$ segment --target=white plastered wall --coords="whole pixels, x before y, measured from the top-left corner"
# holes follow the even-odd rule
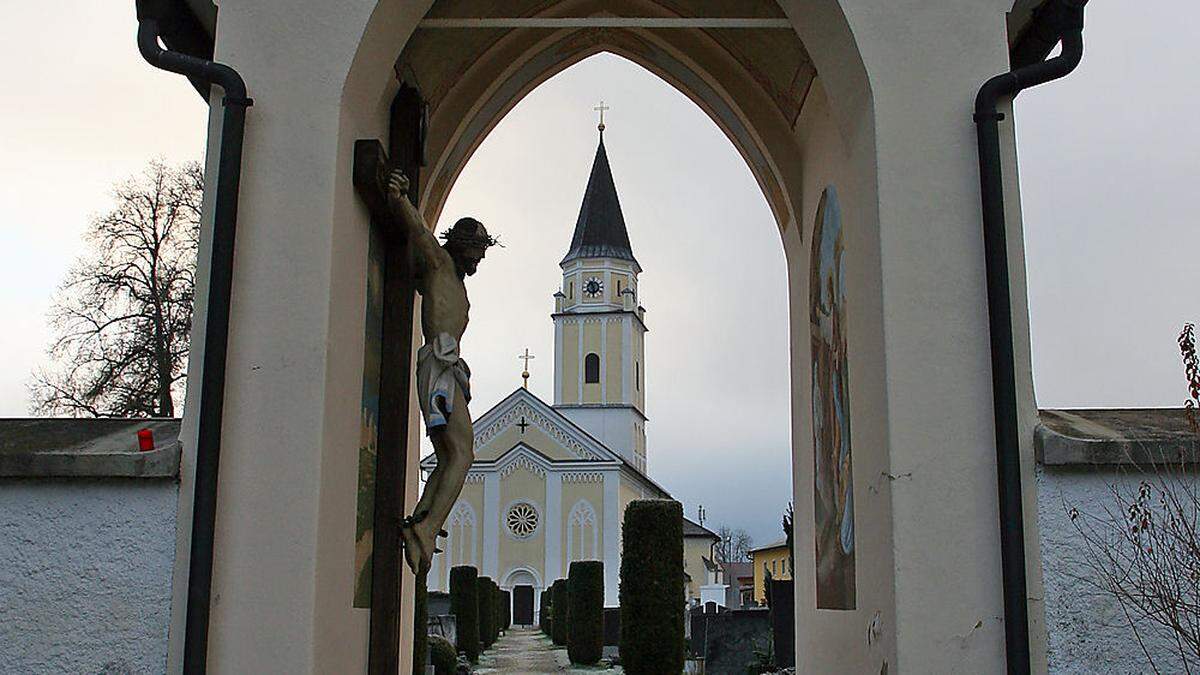
[[[368,217],[351,186],[352,149],[355,138],[387,138],[388,106],[397,87],[390,71],[397,39],[402,43],[428,3],[347,3],[225,0],[221,3],[215,58],[238,69],[256,103],[248,112],[235,265],[216,538],[208,665],[212,672],[365,672],[369,610],[352,608],[358,419],[362,381]],[[176,565],[168,670],[181,670],[187,562]],[[184,472],[178,551],[189,546],[192,473]],[[411,635],[412,577],[405,574],[400,634]],[[184,430],[185,447],[194,448],[195,424],[190,418]],[[210,124],[210,166],[220,139]],[[401,671],[411,670],[407,650],[401,649]],[[418,427],[410,411],[413,453]],[[417,476],[414,454],[410,455],[409,476]],[[197,410],[195,393],[189,392],[189,410]],[[415,482],[408,487],[410,503],[415,500]]]
[[[954,10],[919,2],[874,3],[846,0],[841,3],[870,78],[869,103],[874,111],[874,139],[860,135],[842,106],[856,97],[836,90],[848,81],[814,44],[813,30],[798,29],[810,49],[831,104],[832,122],[842,129],[842,148],[806,146],[827,156],[813,164],[853,185],[871,174],[861,165],[864,155],[876,164],[878,251],[862,250],[879,269],[854,271],[849,277],[851,399],[858,543],[870,542],[874,526],[861,506],[878,492],[888,494],[893,568],[894,626],[874,624],[873,608],[863,606],[864,568],[864,547],[859,549],[860,608],[849,616],[815,610],[797,632],[802,671],[823,672],[836,662],[806,655],[806,646],[828,656],[830,639],[852,656],[877,649],[868,636],[877,625],[884,643],[894,634],[895,659],[891,666],[905,672],[991,672],[1003,669],[1004,648],[986,299],[972,102],[980,83],[1008,68],[1004,2],[957,2]],[[1014,275],[1018,376],[1024,394],[1022,422],[1027,425],[1032,408],[1019,217],[1009,226]],[[797,522],[811,529],[796,536],[811,541],[812,466],[796,463]],[[806,302],[795,295],[797,268],[793,274],[793,360],[808,359]],[[881,441],[888,449],[885,463],[872,467],[861,451],[871,452],[863,421],[886,418]],[[1044,645],[1039,604],[1031,605],[1035,672],[1044,668]],[[859,199],[849,198],[839,184],[849,256],[855,239],[850,209],[867,206]],[[794,419],[794,443],[811,443],[810,412],[797,404]],[[799,607],[811,607],[811,550],[797,590]],[[854,319],[877,311],[883,316],[880,336]],[[812,191],[806,174],[805,216],[810,223],[820,191]],[[846,671],[878,672],[879,662],[840,662]],[[1041,592],[1036,554],[1030,560],[1030,596]],[[1026,503],[1032,505],[1034,485],[1026,481]],[[813,139],[827,144],[832,136],[823,132]],[[1030,434],[1022,451],[1031,459]],[[875,340],[882,340],[880,353],[872,355]],[[782,3],[791,10],[805,3]]]

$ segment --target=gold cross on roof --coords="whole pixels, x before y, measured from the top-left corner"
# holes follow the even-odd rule
[[[603,100],[601,100],[598,106],[593,109],[599,112],[599,123],[598,128],[601,133],[605,130],[604,117],[604,112],[611,109],[610,107],[604,104]]]
[[[529,367],[529,361],[537,357],[530,354],[528,348],[525,348],[523,355],[519,355],[518,359],[524,361],[524,369],[522,373],[523,383],[524,388],[528,389],[528,381],[530,376]]]

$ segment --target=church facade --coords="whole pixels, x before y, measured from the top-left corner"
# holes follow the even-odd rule
[[[563,287],[554,295],[554,400],[551,404],[520,387],[475,420],[475,458],[461,494],[445,526],[444,552],[435,557],[428,581],[430,590],[448,590],[449,569],[469,564],[513,593],[515,624],[533,623],[540,608],[535,605],[542,589],[568,574],[570,562],[581,560],[604,561],[606,606],[618,605],[621,527],[625,507],[635,499],[671,497],[647,475],[645,424],[645,310],[638,302],[638,276],[642,269],[633,254],[604,145],[602,133],[569,250],[561,262]],[[716,535],[689,521],[688,530],[699,542]],[[688,593],[697,596],[706,580],[693,579]],[[437,461],[431,456],[422,460],[422,470],[431,472]]]

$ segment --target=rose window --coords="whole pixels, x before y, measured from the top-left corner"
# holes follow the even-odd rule
[[[506,522],[510,531],[515,537],[524,538],[531,536],[536,531],[538,524],[538,511],[529,503],[518,503],[509,508],[506,518]]]

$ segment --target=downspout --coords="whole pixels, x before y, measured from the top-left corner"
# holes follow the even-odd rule
[[[214,216],[198,421],[198,437],[196,450],[194,500],[188,581],[183,663],[184,673],[206,673],[207,641],[210,614],[219,455],[220,454],[235,237],[246,108],[252,104],[241,76],[229,66],[178,52],[165,50],[159,45],[162,23],[167,17],[153,10],[158,6],[148,0],[137,0],[138,31],[137,42],[142,55],[153,67],[187,76],[193,80],[219,86],[225,91],[222,100],[224,114],[219,148],[217,177],[214,199]]]
[[[1001,99],[1014,97],[1026,89],[1067,76],[1079,65],[1083,52],[1083,20],[1085,0],[1051,0],[1038,15],[1027,34],[1056,35],[1035,62],[996,76],[984,83],[977,95],[974,118],[977,127],[986,268],[998,482],[1007,673],[1031,673],[1031,657],[1028,612],[1024,523],[1022,499],[1020,442],[1004,195],[999,126],[1004,116],[996,111]],[[1041,60],[1060,38],[1063,47],[1060,55],[1047,60]]]

